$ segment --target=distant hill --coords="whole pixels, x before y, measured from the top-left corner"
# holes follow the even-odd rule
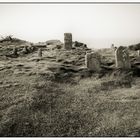
[[[16,38],[12,37],[14,36],[8,35],[10,36],[2,37],[1,36],[0,43],[8,42],[13,43],[11,42],[19,43],[23,43],[27,42],[27,41]]]

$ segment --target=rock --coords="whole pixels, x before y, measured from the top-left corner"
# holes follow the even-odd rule
[[[73,43],[73,48],[71,49],[77,49],[75,48],[79,49],[77,48],[87,50],[88,49],[86,44],[76,41],[74,42]]]
[[[23,51],[21,51],[25,54],[28,54],[29,53],[28,46],[24,46]]]
[[[75,47],[79,47],[85,44],[77,41],[75,41],[74,44]]]
[[[58,49],[61,49],[62,47],[62,45],[56,45],[57,50]]]
[[[4,55],[7,57],[16,58],[19,56],[18,51],[19,50],[15,47],[14,49],[13,47],[13,50],[11,54]]]

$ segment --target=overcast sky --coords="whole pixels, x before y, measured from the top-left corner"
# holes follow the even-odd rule
[[[23,39],[34,42],[45,41],[52,39],[58,39],[63,41],[63,34],[66,32],[71,32],[73,35],[73,40],[80,41],[86,43],[90,47],[110,47],[112,42],[116,45],[127,45],[140,42],[140,4],[89,4],[68,4],[37,4],[39,5],[32,4],[28,4],[20,5],[22,4],[11,5],[5,4],[7,5],[0,5],[0,35],[5,36],[11,34],[15,37]]]

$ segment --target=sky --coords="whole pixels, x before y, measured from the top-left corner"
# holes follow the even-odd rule
[[[11,35],[18,38],[33,42],[37,42],[46,41],[52,39],[60,39],[63,43],[64,37],[64,33],[68,32],[72,33],[73,37],[73,41],[79,41],[85,43],[92,48],[99,48],[110,47],[113,42],[115,46],[124,45],[130,45],[136,43],[140,43],[140,4],[0,4],[0,36],[4,36]]]

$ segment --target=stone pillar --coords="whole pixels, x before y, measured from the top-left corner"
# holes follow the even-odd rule
[[[100,58],[98,54],[94,52],[90,52],[92,53],[86,53],[85,58],[85,63],[87,68],[92,71],[99,72],[101,71],[100,60]]]
[[[120,48],[119,46],[115,52],[115,56],[116,66],[117,68],[126,69],[130,69],[131,67],[129,55],[127,48],[126,48],[122,46],[120,46]]]
[[[68,50],[72,49],[72,34],[70,33],[64,33],[64,48]]]

